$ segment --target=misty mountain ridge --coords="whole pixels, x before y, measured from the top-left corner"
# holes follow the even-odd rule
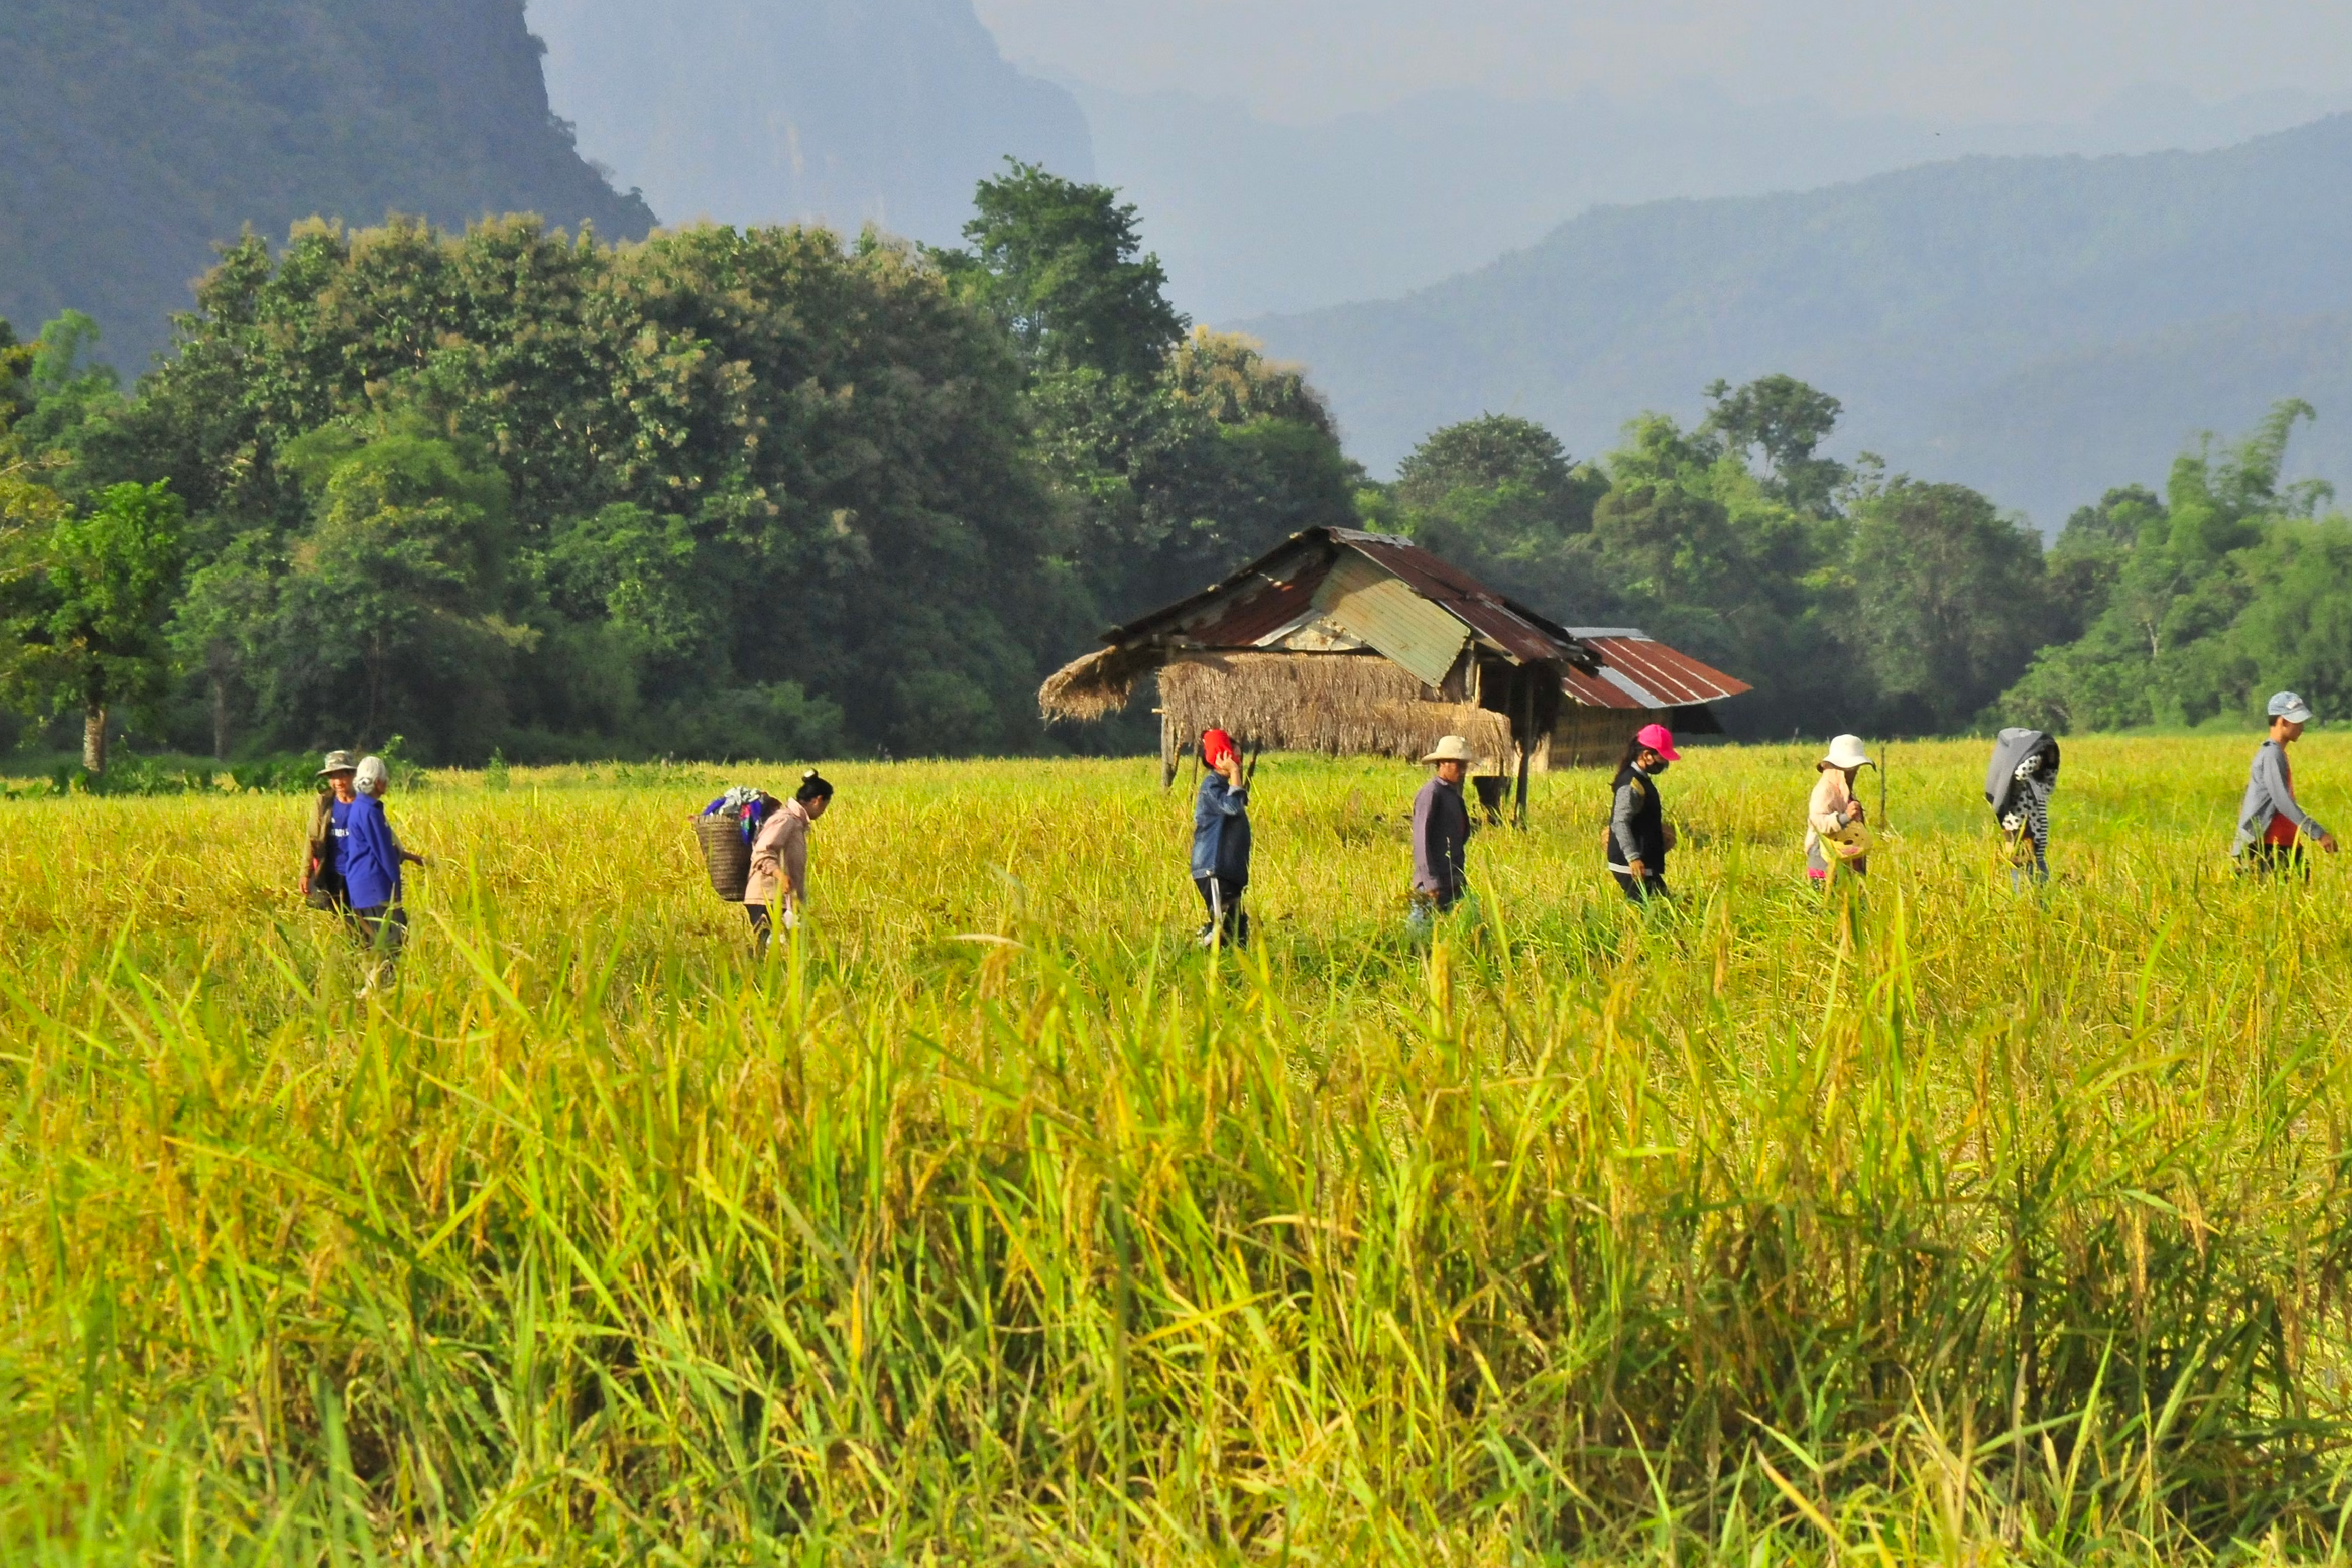
[[[642,201],[617,193],[578,155],[550,107],[520,0],[379,0],[362,7],[307,0],[14,0],[0,10],[0,53],[11,68],[0,100],[0,313],[26,333],[67,307],[86,310],[102,324],[107,359],[134,372],[167,340],[169,313],[191,306],[188,285],[247,224],[272,240],[312,214],[373,225],[395,209],[455,226],[489,213],[532,211],[566,228],[590,222],[608,239],[644,235],[654,218]]]
[[[1709,83],[1685,81],[1637,99],[1591,89],[1567,98],[1515,99],[1467,89],[1424,92],[1381,108],[1308,124],[1267,120],[1238,100],[1182,92],[1126,94],[1070,82],[1091,123],[1099,175],[1140,205],[1147,235],[1186,306],[1209,320],[1303,310],[1422,288],[1532,243],[1592,205],[1806,190],[1968,154],[2096,154],[2221,148],[2352,107],[2352,97],[2277,92],[2205,105],[2179,89],[2146,85],[2071,121],[1952,123],[1888,115],[1850,116],[1814,100],[1742,103]]]
[[[2297,471],[2352,472],[2352,359],[2326,346],[2352,340],[2352,116],[2338,116],[2221,151],[2099,157],[1968,157],[1804,193],[1594,208],[1488,266],[1404,297],[1244,323],[1278,354],[1307,362],[1347,427],[1354,455],[1380,468],[1392,465],[1432,428],[1491,409],[1542,420],[1580,454],[1604,449],[1630,415],[1649,408],[1696,416],[1706,383],[1784,370],[1840,396],[1848,412],[1839,447],[1871,449],[1925,476],[1972,483],[2049,526],[2111,484],[2160,481],[2173,454],[2199,430],[2242,431],[2276,397],[2303,394],[2320,407],[2319,430],[2300,439]]]
[[[614,169],[673,223],[702,218],[741,225],[817,221],[852,234],[866,224],[933,244],[953,243],[970,214],[973,186],[1011,155],[1076,179],[1092,178],[1094,163],[1086,117],[1065,89],[1027,77],[1004,61],[967,0],[647,0],[624,6],[608,0],[530,0],[530,21],[549,44],[549,88],[589,153]]]

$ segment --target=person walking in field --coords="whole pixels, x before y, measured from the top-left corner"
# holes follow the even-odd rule
[[[2269,699],[2269,734],[2253,758],[2249,783],[2242,802],[2233,852],[2242,870],[2263,876],[2281,872],[2308,877],[2309,868],[2302,841],[2307,837],[2330,855],[2338,852],[2336,838],[2300,808],[2295,797],[2286,747],[2298,739],[2314,716],[2307,704],[2293,691],[2282,691]]]
[[[357,765],[347,774],[339,769],[329,776],[336,796],[331,810],[335,867],[342,881],[348,920],[353,934],[380,956],[371,985],[386,973],[405,942],[407,919],[403,902],[402,853],[376,796],[356,788]],[[348,753],[331,754],[330,762],[348,759]]]
[[[1466,894],[1466,846],[1475,828],[1461,789],[1473,756],[1466,738],[1455,734],[1442,737],[1423,759],[1434,771],[1415,798],[1412,815],[1412,921],[1420,926],[1452,910]]]
[[[341,915],[348,911],[348,902],[337,861],[333,810],[338,804],[354,799],[355,765],[348,750],[328,751],[317,777],[323,782],[313,803],[300,892],[310,907]]]
[[[1809,802],[1805,844],[1808,877],[1817,885],[1826,885],[1839,870],[1858,877],[1867,875],[1866,811],[1853,792],[1859,769],[1872,764],[1858,737],[1848,734],[1833,737],[1825,755],[1817,764],[1818,778]]]
[[[1613,798],[1608,839],[1608,867],[1629,901],[1641,905],[1671,896],[1665,879],[1665,862],[1671,844],[1655,779],[1680,758],[1670,732],[1663,725],[1653,724],[1642,727],[1629,742],[1612,780]]]
[[[1210,917],[1198,937],[1203,947],[1222,942],[1235,946],[1246,946],[1249,923],[1241,903],[1250,877],[1251,830],[1247,813],[1248,789],[1237,747],[1225,730],[1212,728],[1202,732],[1201,756],[1206,769],[1197,795],[1191,868]]]
[[[793,799],[778,807],[762,826],[752,844],[750,873],[742,896],[758,953],[764,956],[771,944],[774,910],[787,931],[795,928],[807,899],[808,831],[826,811],[835,789],[813,768],[804,773]]]
[[[353,787],[357,792],[370,796],[381,805],[387,803],[391,786],[388,767],[381,757],[371,755],[360,759],[353,776]],[[387,813],[386,831],[391,836],[396,856],[400,862],[423,867],[427,863],[425,855],[407,850],[399,843],[396,833],[391,830]]]
[[[2049,881],[2050,804],[2063,760],[2058,740],[2042,730],[2022,727],[2007,727],[1998,731],[1987,775],[1986,798],[2005,837],[2012,889],[2045,884]]]

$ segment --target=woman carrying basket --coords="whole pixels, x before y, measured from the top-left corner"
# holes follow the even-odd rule
[[[824,813],[835,792],[834,786],[813,768],[804,773],[793,800],[774,810],[752,843],[750,873],[742,897],[759,953],[765,956],[772,936],[772,906],[780,911],[785,930],[796,927],[799,909],[805,904],[809,828]]]
[[[1853,786],[1860,768],[1872,764],[1858,737],[1850,734],[1834,737],[1817,768],[1819,776],[1809,803],[1805,848],[1808,875],[1816,885],[1827,885],[1838,871],[1866,877],[1868,844],[1864,806],[1854,797]]]

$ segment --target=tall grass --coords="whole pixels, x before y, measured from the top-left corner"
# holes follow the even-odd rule
[[[415,880],[416,936],[397,985],[364,991],[360,956],[288,893],[304,818],[283,799],[53,800],[0,807],[0,1553],[12,1562],[1416,1563],[2158,1560],[2335,1553],[2351,1518],[2343,1275],[2352,1248],[2345,871],[2327,863],[2309,886],[2242,883],[2223,860],[2250,741],[2070,745],[2049,887],[2018,892],[1993,862],[1975,745],[1895,748],[1892,818],[1864,901],[1814,895],[1796,850],[1811,757],[1784,747],[1697,752],[1665,782],[1685,841],[1671,913],[1632,912],[1601,873],[1597,778],[1538,779],[1533,830],[1474,841],[1481,914],[1416,946],[1401,920],[1410,770],[1274,758],[1256,781],[1256,945],[1245,955],[1194,951],[1186,800],[1144,762],[850,766],[816,838],[814,924],[762,965],[703,879],[684,823],[719,776],[514,769],[500,790],[448,775],[394,801],[395,822],[438,863]],[[2352,782],[2352,745],[2315,737],[2297,768],[2322,819]]]

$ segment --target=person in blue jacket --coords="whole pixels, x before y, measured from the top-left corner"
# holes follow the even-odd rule
[[[1247,812],[1248,794],[1238,751],[1227,732],[1213,727],[1202,733],[1202,759],[1209,770],[1202,781],[1197,799],[1191,870],[1210,916],[1198,939],[1204,947],[1220,940],[1235,946],[1246,946],[1249,922],[1241,903],[1250,877],[1251,831]]]
[[[371,792],[353,789],[346,800],[340,781],[331,810],[334,866],[341,880],[352,932],[387,960],[397,955],[404,940],[408,922],[403,905],[402,871],[403,852],[390,828],[381,801]]]

